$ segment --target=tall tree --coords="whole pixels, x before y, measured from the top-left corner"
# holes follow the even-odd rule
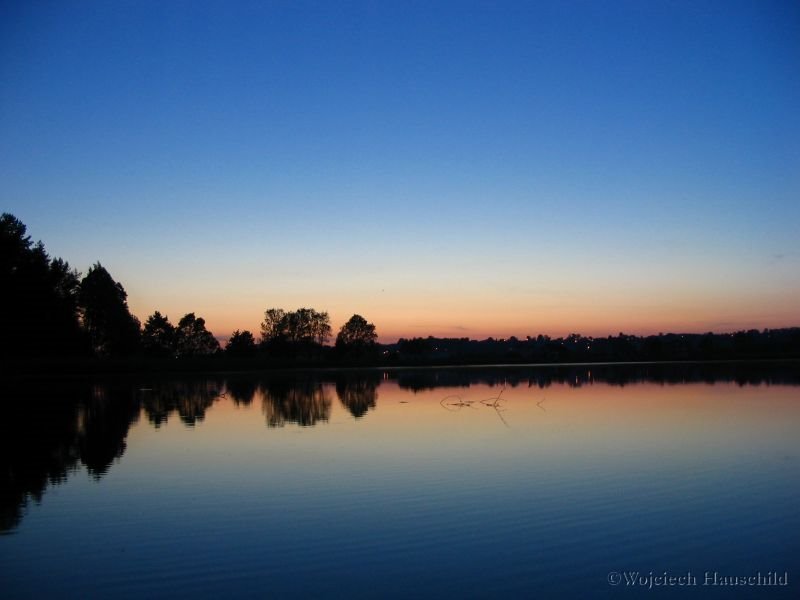
[[[121,284],[115,281],[104,267],[98,262],[90,268],[80,284],[79,299],[84,327],[88,332],[94,352],[100,356],[118,356],[131,354],[138,349],[140,340],[140,324],[137,318],[130,313],[127,303],[127,294]]]
[[[311,331],[314,342],[321,345],[325,344],[332,334],[332,330],[329,316],[327,312],[318,312],[311,309],[311,318],[312,324]]]
[[[52,354],[63,355],[74,353],[83,353],[89,351],[88,340],[80,326],[80,309],[79,305],[80,273],[60,258],[51,259],[48,274],[48,282],[46,286],[49,306],[43,320],[49,333],[48,340],[48,345]]]
[[[242,331],[236,330],[233,333],[227,343],[225,349],[226,354],[233,356],[252,356],[256,351],[256,346],[254,337],[252,333],[246,330]]]
[[[284,343],[312,345],[322,345],[327,341],[331,334],[330,318],[327,312],[321,312],[308,308],[301,308],[294,311],[286,312],[282,309],[270,308],[265,313],[265,320],[261,323],[262,345],[273,345],[277,343]]]
[[[220,347],[219,343],[210,331],[206,330],[204,318],[196,317],[194,313],[188,313],[179,321],[176,332],[177,344],[177,352],[179,356],[196,356],[213,354],[219,351]]]
[[[145,353],[154,356],[159,356],[163,357],[174,356],[176,352],[176,329],[170,322],[168,316],[162,316],[159,311],[155,311],[146,321],[142,333],[142,346]]]
[[[277,308],[270,308],[265,311],[265,316],[264,320],[261,324],[261,344],[268,344],[286,337],[286,331],[284,331],[286,313],[283,309]]]
[[[0,326],[5,341],[0,346],[0,355],[28,356],[41,355],[61,355],[81,352],[86,348],[78,317],[78,291],[80,275],[63,260],[50,258],[41,242],[34,244],[26,233],[26,226],[12,214],[4,213],[0,219]]]
[[[336,339],[336,348],[352,353],[361,353],[374,348],[376,343],[377,337],[375,325],[367,322],[367,320],[358,314],[354,314],[341,328]]]

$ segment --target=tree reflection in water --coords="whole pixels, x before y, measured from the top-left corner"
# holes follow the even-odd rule
[[[9,381],[3,386],[0,406],[0,532],[14,531],[31,500],[40,501],[47,486],[60,483],[83,466],[94,479],[100,479],[126,451],[127,434],[142,412],[153,427],[162,427],[174,413],[184,426],[191,427],[202,422],[208,409],[223,396],[246,407],[259,397],[268,428],[295,424],[306,428],[329,420],[331,412],[331,391],[334,387],[340,403],[358,420],[377,406],[379,384],[385,380],[413,392],[441,387],[459,388],[477,384],[512,388],[518,386],[546,388],[552,384],[579,386],[601,383],[620,386],[642,382],[663,384],[727,382],[743,386],[767,384],[800,385],[800,363],[788,361],[774,364],[755,363],[598,365],[579,365],[548,367],[471,368],[296,372],[291,375],[274,374],[257,379],[243,374],[225,378],[195,378],[141,382],[107,379],[99,382]]]
[[[318,381],[308,378],[299,379],[280,379],[264,382],[259,385],[259,392],[262,396],[262,407],[268,427],[282,427],[287,423],[293,423],[303,426],[312,426],[321,421],[327,422],[330,416],[331,404],[331,399],[325,387]]]
[[[126,449],[126,438],[131,425],[139,419],[140,407],[134,391],[128,386],[116,384],[117,385],[94,385],[86,401],[80,403],[78,410],[78,433],[76,437],[80,460],[94,479],[99,480],[117,459],[121,458]]]
[[[244,376],[228,378],[225,383],[225,395],[229,398],[237,405],[248,406],[252,403],[258,389],[258,381],[250,377]]]
[[[93,385],[82,383],[38,384],[11,383],[5,391],[2,406],[3,416],[0,423],[0,531],[13,529],[19,522],[30,500],[40,501],[46,487],[62,482],[83,464],[94,479],[100,479],[126,449],[125,441],[130,427],[138,419],[139,407],[135,394],[129,386]]]
[[[336,392],[340,401],[356,419],[363,417],[368,411],[376,406],[378,395],[377,389],[381,380],[380,373],[373,372],[366,374],[340,374],[336,380]]]
[[[224,382],[220,380],[187,380],[181,381],[158,382],[151,388],[141,389],[142,406],[150,422],[157,428],[166,423],[172,413],[177,413],[182,423],[188,426],[192,426],[204,420],[206,412],[220,396]]]

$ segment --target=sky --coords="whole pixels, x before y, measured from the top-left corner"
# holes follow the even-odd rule
[[[800,3],[788,2],[556,2],[2,2],[0,6],[0,208],[24,221],[30,235],[82,272],[99,260],[126,289],[131,310],[142,320],[157,309],[174,321],[193,311],[221,338],[238,328],[257,332],[266,308],[328,310],[335,330],[356,312],[375,324],[382,341],[429,335],[479,338],[505,336],[723,331],[800,325]]]

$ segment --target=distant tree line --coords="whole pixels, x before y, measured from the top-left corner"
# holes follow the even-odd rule
[[[124,287],[97,261],[84,276],[62,259],[49,257],[42,242],[34,243],[26,233],[26,226],[15,217],[5,212],[0,219],[0,327],[3,337],[0,356],[14,358],[79,356],[92,357],[149,357],[162,360],[223,356],[269,365],[346,363],[379,364],[539,363],[777,358],[800,358],[800,328],[742,331],[730,334],[662,334],[642,337],[623,334],[596,338],[576,334],[554,339],[541,335],[524,339],[413,338],[386,345],[378,344],[375,325],[356,313],[340,328],[333,346],[327,345],[333,334],[328,313],[305,307],[290,311],[272,307],[265,311],[258,339],[248,330],[234,330],[224,349],[206,326],[205,320],[192,312],[184,315],[175,325],[157,310],[143,324],[130,312]]]
[[[499,339],[473,340],[466,338],[401,338],[398,343],[384,347],[387,360],[416,364],[522,363],[623,362],[648,361],[669,361],[800,358],[800,328],[789,328],[739,331],[734,333],[666,334],[639,336],[620,333],[616,336],[594,337],[574,333],[564,337],[554,338],[544,335],[522,339],[514,337]]]

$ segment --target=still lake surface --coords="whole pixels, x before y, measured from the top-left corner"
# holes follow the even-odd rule
[[[2,495],[0,501],[0,595],[6,598],[292,597],[797,598],[800,592],[800,368],[798,363],[750,365],[603,365],[297,372],[284,374],[11,383],[2,394]],[[706,585],[715,572],[719,578],[788,576],[788,585],[732,586]],[[682,577],[687,586],[627,585],[633,573]]]

